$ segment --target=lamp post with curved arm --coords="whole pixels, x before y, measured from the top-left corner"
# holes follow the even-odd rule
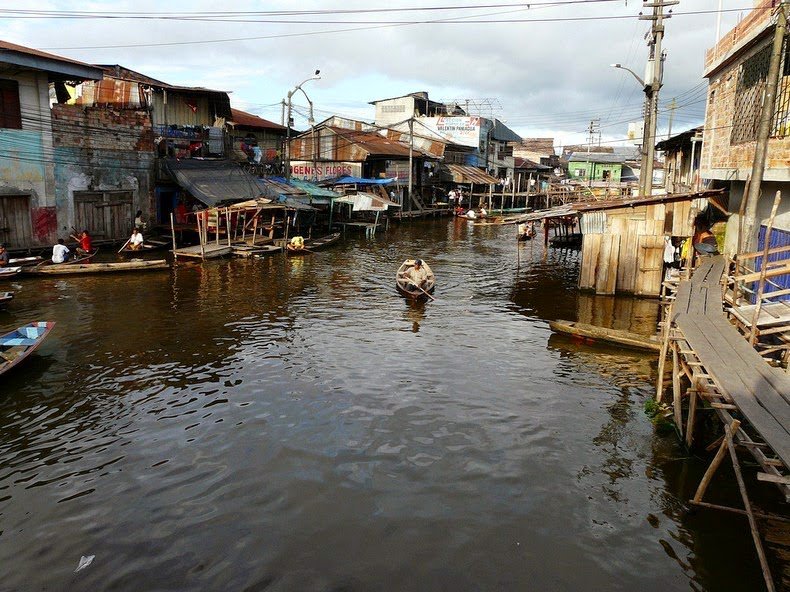
[[[292,99],[293,95],[300,90],[308,101],[310,111],[309,120],[312,130],[314,125],[313,112],[313,104],[312,102],[302,87],[306,83],[312,80],[320,80],[320,70],[316,69],[314,75],[304,80],[298,84],[291,90],[287,94],[287,115],[286,124],[287,128],[286,135],[286,180],[290,182],[291,174],[291,169],[290,165],[291,155],[290,141],[291,135]],[[311,150],[314,161],[315,145]]]
[[[656,127],[657,109],[657,92],[654,92],[654,85],[645,81],[632,70],[619,64],[611,64],[611,67],[624,70],[630,73],[643,88],[645,95],[645,116],[641,152],[642,160],[639,183],[639,195],[643,196],[652,194],[652,182]]]

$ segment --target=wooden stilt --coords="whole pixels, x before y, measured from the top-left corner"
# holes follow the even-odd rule
[[[740,426],[740,420],[733,420],[730,425],[725,426],[725,435],[714,458],[702,478],[691,503],[696,503],[701,501],[710,482],[713,476],[722,462],[727,451],[727,441],[726,434],[731,433],[736,433]]]
[[[682,412],[682,400],[680,380],[681,371],[679,361],[679,357],[677,349],[677,344],[673,344],[672,350],[673,358],[672,380],[673,392],[673,398],[674,420],[677,428],[682,437],[683,433]]]
[[[725,431],[725,438],[735,473],[741,495],[748,518],[751,532],[762,570],[768,592],[775,592],[775,588],[772,576],[769,568],[756,522],[745,486],[736,452],[732,434],[733,432]]]
[[[257,235],[257,228],[259,215],[256,215],[253,222],[253,229],[252,246],[254,246],[256,241]]]
[[[686,427],[686,435],[685,442],[688,447],[692,447],[693,437],[693,430],[698,398],[698,394],[696,388],[688,389],[689,399],[689,404]]]
[[[231,220],[230,209],[226,207],[226,222],[227,236],[227,240],[228,246],[231,246]]]

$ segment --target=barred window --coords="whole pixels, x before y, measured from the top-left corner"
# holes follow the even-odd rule
[[[769,66],[771,48],[769,44],[742,64],[740,70],[736,89],[731,144],[739,144],[755,140],[757,132]]]

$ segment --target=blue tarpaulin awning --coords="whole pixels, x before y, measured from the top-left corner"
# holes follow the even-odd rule
[[[348,176],[343,176],[332,179],[328,179],[321,182],[324,185],[341,185],[345,184],[372,185],[386,185],[395,182],[396,178],[377,179]]]

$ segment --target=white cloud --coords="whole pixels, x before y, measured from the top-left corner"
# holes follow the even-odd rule
[[[623,16],[634,17],[641,7],[639,1],[544,7],[534,4],[530,10],[487,9],[468,12],[507,22],[484,24],[422,24],[333,33],[325,32],[356,26],[332,21],[385,19],[391,21],[438,18],[436,14],[424,12],[305,15],[298,20],[318,20],[313,24],[281,24],[257,22],[218,23],[201,21],[125,19],[0,19],[0,38],[36,48],[68,48],[50,51],[93,63],[118,63],[171,83],[233,90],[232,102],[279,122],[281,109],[276,105],[292,87],[320,67],[323,79],[305,86],[320,119],[332,112],[364,119],[372,119],[371,100],[427,89],[434,100],[496,98],[502,106],[500,116],[522,135],[548,135],[580,139],[591,118],[602,118],[603,134],[612,141],[624,136],[628,121],[639,119],[643,95],[629,74],[608,67],[618,61],[642,74],[647,49],[642,38],[650,24],[635,19],[550,22],[514,22],[518,19]],[[667,58],[662,103],[674,96],[686,97],[676,115],[675,131],[698,120],[704,112],[704,92],[687,93],[701,82],[704,51],[715,41],[716,15],[678,16],[667,21],[665,44]],[[172,0],[165,5],[155,0],[38,3],[36,9],[189,13],[227,9],[243,21],[242,11],[262,11],[261,3],[245,0],[221,7],[209,0]],[[330,10],[338,4],[315,0],[299,2],[267,2],[264,10]],[[718,0],[682,0],[675,13],[717,9]],[[207,40],[292,35],[316,30],[325,34],[282,37],[212,44]],[[733,25],[738,13],[724,13],[722,33]],[[343,9],[371,8],[368,2],[348,0]],[[134,48],[79,49],[103,45],[142,45]],[[200,41],[196,44],[154,47],[145,44]],[[17,0],[0,0],[0,8],[18,8]],[[411,0],[403,0],[395,6],[420,6]],[[725,9],[737,6],[737,0],[725,0]],[[445,11],[440,17],[458,16],[457,12]],[[470,0],[458,0],[455,5],[471,4]]]

